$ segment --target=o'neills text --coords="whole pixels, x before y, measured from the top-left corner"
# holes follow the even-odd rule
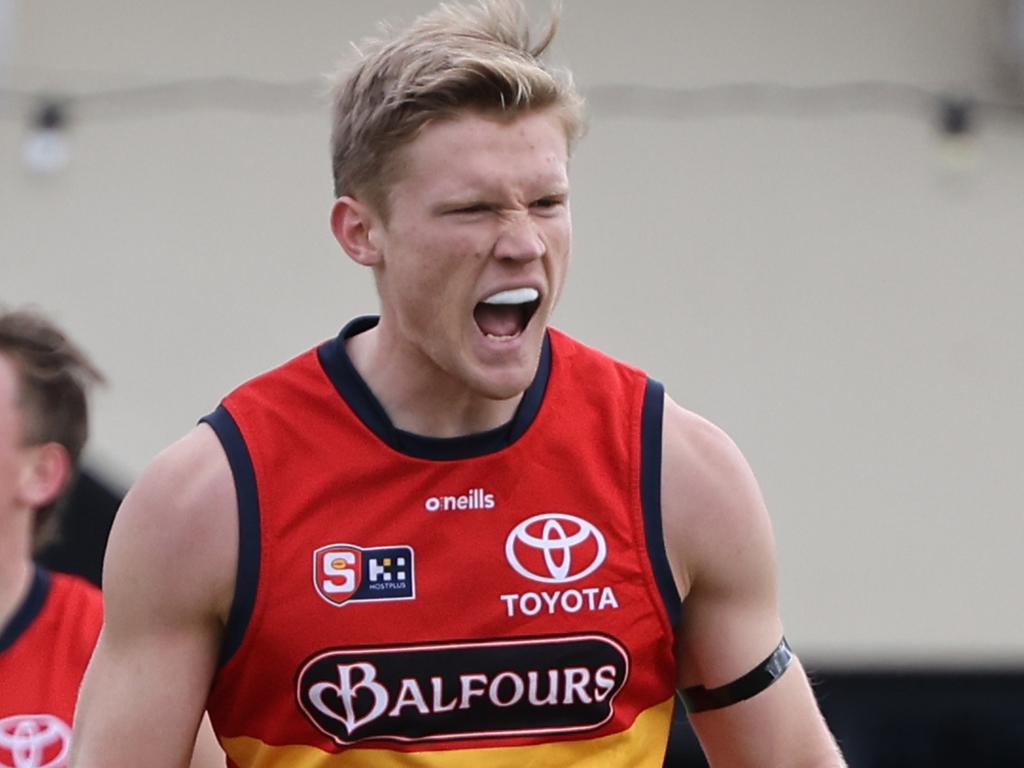
[[[459,496],[434,496],[427,499],[424,504],[425,509],[431,512],[457,510],[471,510],[492,509],[496,507],[495,495],[487,492],[482,488],[475,488]]]

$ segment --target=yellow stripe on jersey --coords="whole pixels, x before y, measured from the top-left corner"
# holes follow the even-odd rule
[[[390,768],[540,768],[552,766],[571,766],[575,768],[658,768],[662,767],[673,710],[673,698],[640,713],[629,730],[594,739],[555,742],[547,744],[512,747],[405,752],[383,749],[353,748],[338,754],[332,754],[311,746],[272,746],[250,737],[222,738],[222,746],[233,761],[243,768]]]

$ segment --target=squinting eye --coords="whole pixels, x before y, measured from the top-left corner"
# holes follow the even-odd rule
[[[469,214],[485,212],[489,208],[484,204],[474,204],[476,205],[466,206],[452,211],[452,213],[461,214]]]
[[[565,202],[559,198],[544,198],[539,200],[532,204],[536,207],[545,208],[553,208]]]

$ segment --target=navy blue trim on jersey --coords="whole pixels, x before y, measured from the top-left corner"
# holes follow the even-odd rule
[[[677,625],[681,609],[681,602],[668,559],[663,535],[661,494],[662,450],[662,432],[664,401],[664,388],[662,384],[648,377],[644,398],[641,425],[641,496],[647,549],[657,585],[672,626]]]
[[[0,633],[0,653],[12,646],[27,630],[42,610],[50,591],[52,582],[49,572],[40,566],[34,565],[34,571],[28,592],[5,626]]]
[[[354,367],[345,348],[346,340],[375,326],[380,319],[371,315],[357,318],[346,325],[338,336],[322,344],[317,351],[321,365],[340,395],[349,405],[360,420],[384,442],[396,451],[415,458],[444,461],[467,459],[494,453],[510,446],[522,436],[533,422],[542,404],[550,373],[551,361],[550,339],[545,335],[538,370],[533,381],[525,392],[513,417],[508,423],[488,431],[450,438],[427,437],[402,430],[394,426],[383,407]]]
[[[221,644],[219,664],[225,664],[240,646],[251,617],[255,602],[260,569],[260,528],[259,505],[255,474],[250,455],[242,435],[234,419],[222,404],[212,413],[200,420],[212,428],[223,446],[233,475],[238,507],[239,529],[239,544],[235,592]]]

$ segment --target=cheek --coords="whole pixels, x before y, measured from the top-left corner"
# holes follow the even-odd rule
[[[572,237],[572,231],[571,224],[567,218],[552,223],[551,227],[548,231],[548,238],[549,248],[552,258],[559,266],[567,263],[570,256]]]
[[[424,286],[431,286],[436,293],[454,296],[472,286],[489,252],[482,235],[468,229],[462,232],[422,237],[417,243],[417,251],[413,258],[415,263],[411,271],[413,280]]]
[[[568,259],[570,255],[572,239],[572,228],[570,222],[566,222],[561,232],[562,240],[565,252],[565,258]]]
[[[494,246],[496,235],[492,227],[485,223],[475,226],[463,226],[452,232],[448,232],[444,237],[438,237],[433,243],[431,249],[438,259],[446,264],[446,268],[454,273],[473,269],[475,265],[487,258]]]
[[[399,310],[421,328],[426,328],[463,311],[467,295],[472,296],[476,270],[471,265],[476,261],[470,256],[460,256],[450,248],[436,248],[432,242],[415,254],[407,254],[408,258],[390,276],[393,288],[391,295]]]

